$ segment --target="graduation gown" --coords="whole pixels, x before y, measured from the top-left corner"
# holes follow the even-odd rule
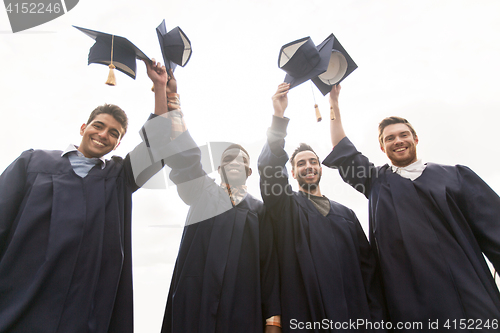
[[[82,178],[75,173],[67,156],[61,156],[62,151],[29,150],[22,153],[0,176],[0,333],[101,333],[110,332],[127,333],[133,331],[132,277],[131,246],[131,196],[139,187],[135,180],[131,159],[148,155],[148,147],[142,143],[124,159],[115,156],[108,160],[104,169],[99,165],[91,169],[86,177]],[[161,168],[161,164],[147,165],[136,163],[136,174],[146,180]],[[169,134],[164,128],[158,135]]]
[[[343,324],[359,320],[367,322],[380,322],[385,319],[385,311],[378,277],[376,260],[360,224],[353,211],[342,205],[330,200],[330,210],[326,217],[322,215],[304,193],[292,191],[285,165],[289,158],[283,148],[287,121],[274,116],[272,126],[268,132],[268,141],[263,149],[258,162],[261,179],[261,194],[272,219],[280,270],[280,276],[283,332],[325,332],[348,331],[354,327]],[[367,326],[358,326],[358,332],[372,331]],[[306,323],[313,323],[317,326],[308,327]],[[340,330],[335,324],[342,325]]]
[[[169,176],[177,186],[178,192],[184,202],[190,206],[171,282],[162,329],[162,333],[171,332],[179,333],[232,332],[263,332],[265,318],[279,314],[277,275],[277,263],[273,262],[272,243],[272,229],[266,230],[264,222],[265,209],[262,203],[249,194],[237,205],[233,207],[227,193],[204,172],[200,163],[201,153],[187,131],[171,142],[169,149],[172,156],[164,161],[172,170]]]
[[[412,181],[392,172],[390,166],[374,167],[367,158],[357,151],[349,139],[344,138],[323,162],[327,166],[339,169],[342,178],[369,199],[370,235],[380,260],[390,316],[393,322],[423,322],[422,332],[436,332],[428,327],[428,322],[438,323],[439,330],[450,332],[482,329],[487,331],[488,320],[491,331],[499,331],[497,324],[491,327],[492,322],[500,320],[500,295],[483,256],[483,252],[498,270],[500,266],[500,197],[480,178],[466,166],[448,166],[428,163],[421,176]]]

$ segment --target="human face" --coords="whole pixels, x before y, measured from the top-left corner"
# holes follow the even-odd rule
[[[85,157],[90,158],[98,157],[99,158],[116,149],[118,146],[123,133],[123,128],[121,125],[112,115],[103,113],[98,115],[88,124],[84,124],[81,126],[80,133],[82,137],[81,143],[78,149]]]
[[[407,166],[413,163],[417,160],[416,147],[418,143],[418,136],[413,137],[409,128],[406,124],[398,123],[396,124],[391,124],[384,128],[382,135],[383,143],[381,147],[382,151],[388,156],[394,166],[401,167]]]
[[[316,190],[319,185],[322,173],[322,169],[318,159],[314,152],[307,150],[299,152],[295,157],[294,164],[295,164],[292,169],[292,173],[293,177],[297,180],[300,187],[307,191],[312,190]]]
[[[252,171],[249,165],[249,156],[243,151],[237,148],[231,148],[224,152],[221,158],[221,165],[219,168],[219,172],[222,178],[222,181],[232,186],[244,185],[246,183],[246,179],[251,175]]]

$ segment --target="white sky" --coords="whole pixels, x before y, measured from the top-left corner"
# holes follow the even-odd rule
[[[250,192],[259,197],[256,164],[272,114],[271,97],[286,74],[277,65],[279,50],[286,43],[309,35],[317,45],[333,32],[359,67],[343,82],[340,100],[344,126],[349,137],[377,166],[387,162],[378,146],[376,129],[379,121],[386,116],[400,115],[412,122],[419,136],[418,155],[426,161],[469,166],[500,194],[498,133],[500,104],[500,19],[500,0],[442,0],[438,1],[364,0],[291,0],[143,1],[81,0],[75,8],[62,17],[24,32],[12,34],[5,10],[0,12],[0,61],[3,67],[0,83],[1,99],[0,170],[5,169],[22,151],[30,148],[63,149],[69,142],[80,143],[79,128],[94,108],[104,103],[115,103],[129,114],[130,128],[116,154],[123,156],[141,140],[137,132],[154,108],[153,92],[143,64],[139,62],[136,81],[117,71],[117,87],[105,86],[108,69],[101,65],[87,65],[87,55],[94,41],[70,25],[74,25],[127,37],[151,58],[162,59],[155,29],[165,17],[168,30],[180,26],[192,42],[193,54],[189,63],[176,71],[183,111],[191,133],[200,145],[213,141],[230,141],[243,144],[249,151],[255,173],[249,180]],[[136,332],[159,332],[167,294],[187,208],[177,196],[175,188],[164,190],[139,190],[134,196],[133,230]],[[328,122],[315,123],[311,85],[307,82],[289,92],[289,105],[286,115],[291,118],[286,147],[289,152],[300,142],[310,143],[322,158],[331,150]],[[367,228],[367,200],[341,181],[337,171],[325,169],[321,185],[323,194],[353,209]],[[326,120],[329,112],[328,100],[314,86],[314,96]]]

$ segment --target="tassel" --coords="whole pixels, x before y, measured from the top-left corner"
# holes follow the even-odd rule
[[[320,122],[322,119],[317,103],[316,105],[315,103],[314,107],[315,109],[317,122]]]
[[[116,68],[113,64],[113,60],[114,42],[114,35],[112,35],[111,55],[110,58],[109,72],[107,81],[105,82],[107,85],[114,86],[116,85],[116,79],[114,71],[115,67]]]
[[[115,75],[114,70],[116,67],[112,64],[110,64],[109,67],[110,68],[107,81],[105,82],[107,85],[114,86],[116,85],[116,79]]]
[[[330,108],[330,116],[331,120],[335,120],[336,119],[334,110],[332,106]]]

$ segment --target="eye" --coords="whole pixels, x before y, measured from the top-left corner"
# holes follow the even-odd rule
[[[115,138],[118,138],[120,136],[115,132],[111,132],[110,135]]]

